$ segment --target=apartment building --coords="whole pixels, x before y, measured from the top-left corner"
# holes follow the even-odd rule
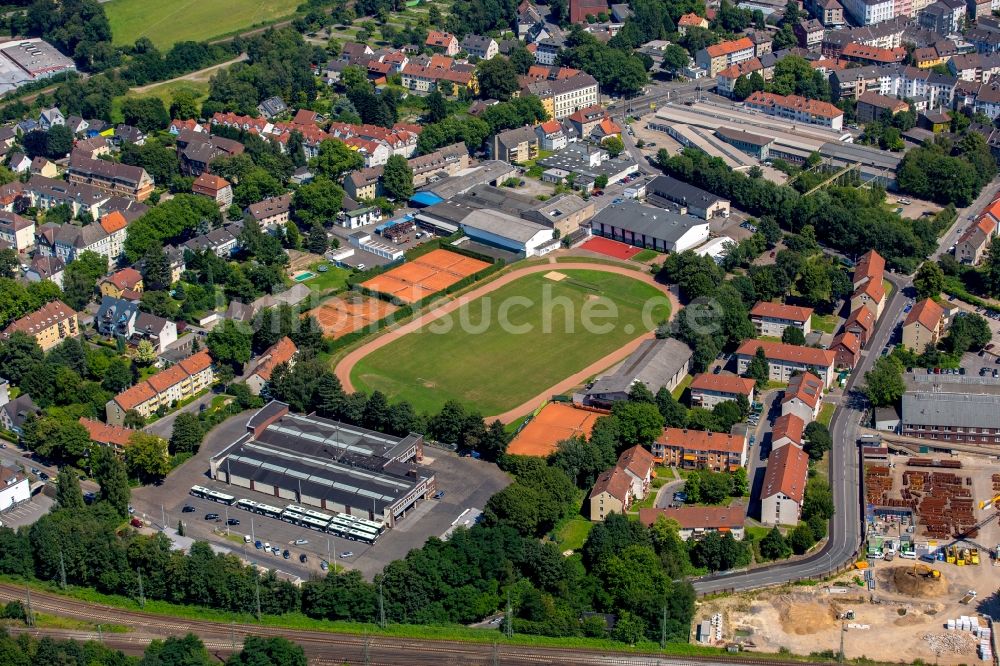
[[[0,241],[8,244],[20,254],[24,253],[35,245],[35,221],[12,212],[0,211]]]
[[[756,53],[756,46],[748,36],[736,40],[732,40],[709,46],[698,51],[695,59],[698,66],[706,70],[709,77],[714,78],[718,73],[727,68],[755,57]]]
[[[736,401],[741,396],[751,403],[754,399],[755,380],[738,376],[732,373],[725,372],[717,374],[702,373],[695,376],[689,386],[690,393],[691,407],[701,407],[705,409],[712,409],[717,404],[727,401]]]
[[[167,408],[208,388],[214,380],[214,374],[211,358],[207,350],[203,350],[158,373],[120,393],[106,404],[107,423],[118,426],[123,425],[127,411],[134,410],[146,419],[161,407]]]
[[[837,130],[843,129],[843,112],[832,104],[795,95],[784,96],[755,90],[744,102],[747,107],[769,115],[779,117],[796,122],[818,125]]]
[[[887,21],[895,17],[894,0],[844,0],[843,4],[845,9],[859,26],[868,26]]]
[[[917,353],[923,353],[928,345],[936,345],[943,333],[944,313],[943,308],[930,298],[926,298],[912,307],[903,324],[902,340],[905,347]]]
[[[820,378],[826,388],[833,382],[835,357],[832,351],[762,340],[750,339],[743,342],[735,352],[739,373],[743,375],[758,348],[762,349],[767,360],[770,380],[780,382],[787,382],[791,380],[793,373],[810,371]]]
[[[781,337],[785,329],[790,326],[800,329],[805,336],[811,333],[811,319],[813,312],[812,308],[789,305],[764,301],[756,303],[749,313],[759,336]]]
[[[666,428],[661,436],[652,443],[651,450],[654,456],[666,466],[674,466],[685,469],[708,469],[714,471],[732,471],[746,465],[747,459],[748,436],[746,432],[731,434],[675,428]]]
[[[138,201],[146,200],[154,190],[154,181],[142,167],[121,164],[99,159],[94,159],[78,154],[72,154],[67,172],[68,182],[77,185],[89,185],[109,194],[118,195]]]
[[[43,352],[48,350],[57,345],[66,339],[76,337],[79,333],[78,315],[74,310],[60,300],[56,300],[48,303],[31,313],[22,317],[6,327],[0,335],[0,340],[7,340],[14,332],[21,332],[33,337]]]
[[[808,473],[808,455],[798,446],[788,445],[774,450],[769,456],[761,493],[761,522],[765,525],[797,525],[800,516]]]
[[[560,121],[578,110],[595,105],[599,103],[598,83],[591,75],[566,68],[552,68],[551,74],[546,78],[531,81],[522,86],[522,90],[539,98],[550,117]]]

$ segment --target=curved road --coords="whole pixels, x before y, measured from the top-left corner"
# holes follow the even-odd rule
[[[667,285],[657,282],[651,274],[640,270],[606,264],[589,263],[582,260],[574,262],[537,264],[513,270],[440,306],[435,306],[407,323],[392,329],[347,354],[337,365],[334,371],[346,392],[355,391],[350,375],[355,365],[367,355],[459,308],[466,304],[526,275],[566,270],[593,270],[627,276],[656,287],[670,300],[672,319],[682,307]],[[615,351],[518,406],[498,415],[487,417],[500,419],[503,423],[508,423],[534,410],[540,404],[555,394],[566,391],[594,374],[623,360],[637,348],[641,342],[651,338],[655,333],[649,332],[638,337]]]

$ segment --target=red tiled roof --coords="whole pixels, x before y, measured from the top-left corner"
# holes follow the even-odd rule
[[[723,42],[707,47],[708,55],[713,58],[726,55],[747,49],[753,49],[753,43],[747,36],[739,39]]]
[[[828,118],[834,118],[842,116],[843,112],[832,104],[795,95],[789,95],[785,96],[761,91],[755,91],[745,100],[748,105],[764,107],[777,107],[801,111],[813,116]]]
[[[116,396],[115,400],[124,411],[132,410],[139,405],[148,401],[155,397],[157,393],[148,381],[143,381],[127,389]]]
[[[766,301],[761,301],[756,304],[750,312],[751,316],[767,317],[783,319],[798,322],[804,322],[808,321],[813,313],[813,308],[794,306]]]
[[[836,336],[833,340],[830,348],[833,350],[841,346],[845,347],[849,351],[854,354],[857,354],[861,348],[860,337],[849,331],[844,331]],[[867,308],[861,308],[867,311]]]
[[[123,214],[119,211],[113,211],[100,218],[100,225],[108,235],[126,227],[129,224]]]
[[[745,439],[740,436],[735,436],[730,434],[677,428],[665,428],[661,436],[656,441],[663,446],[688,450],[721,452],[738,454],[743,452],[745,448]]]
[[[296,346],[287,335],[276,343],[265,352],[262,359],[253,372],[265,381],[269,381],[275,368],[282,363],[288,363],[298,351]]]
[[[720,72],[717,77],[737,80],[740,76],[749,74],[763,69],[763,65],[758,58],[755,57],[748,60],[734,64]]]
[[[822,383],[820,379],[810,372],[806,372],[791,378],[785,391],[782,403],[784,403],[797,398],[813,410],[820,401],[822,396]]]
[[[788,413],[781,416],[776,419],[771,430],[772,434],[772,443],[787,436],[795,444],[801,445],[805,424],[802,418],[792,413]]]
[[[609,494],[620,501],[624,502],[631,486],[630,478],[623,468],[616,466],[601,474],[596,481],[589,498],[594,498],[605,492]]]
[[[15,332],[19,331],[31,336],[35,335],[59,322],[67,320],[78,315],[75,311],[60,300],[55,300],[44,305],[35,311],[11,323],[3,332],[2,337],[6,338]]]
[[[639,478],[643,478],[650,473],[654,465],[655,459],[652,453],[641,445],[636,445],[622,452],[617,462],[617,466],[627,470]]]
[[[207,350],[203,350],[180,361],[178,365],[184,369],[190,375],[195,375],[207,369],[211,366],[212,362],[211,356]]]
[[[883,278],[885,269],[885,260],[874,250],[869,250],[858,262],[853,277],[855,284],[864,278],[872,279],[877,277],[879,282]]]
[[[867,281],[858,288],[853,296],[866,295],[875,302],[878,303],[883,300],[885,293],[885,289],[881,279],[873,279]]]
[[[677,522],[682,529],[702,529],[733,530],[743,528],[746,518],[746,506],[740,505],[732,505],[727,507],[717,506],[700,507],[696,506],[683,506],[675,508],[644,508],[639,510],[639,522],[647,526],[652,526],[660,516]]]
[[[755,380],[741,377],[731,373],[712,374],[708,373],[702,373],[695,376],[689,387],[691,391],[702,390],[744,395],[749,396],[755,387]]]
[[[779,360],[826,368],[834,362],[835,356],[833,352],[825,350],[764,340],[748,339],[741,344],[737,350],[737,354],[747,356],[753,356],[758,348],[762,348],[767,359]]]
[[[803,450],[796,446],[784,446],[771,453],[768,460],[761,496],[763,500],[780,492],[799,504],[802,500],[808,472],[808,456]]]
[[[904,322],[904,327],[918,322],[925,328],[932,331],[936,329],[942,318],[944,313],[943,308],[930,298],[926,298],[914,306],[908,314]]]
[[[841,55],[845,57],[886,64],[901,62],[906,58],[906,50],[901,47],[890,49],[864,45],[852,42],[843,48]]]
[[[102,422],[90,419],[84,417],[80,417],[79,421],[87,430],[92,441],[102,444],[109,444],[120,447],[128,446],[131,435],[138,431],[133,429],[109,425]]]
[[[562,126],[558,121],[553,119],[540,124],[540,126],[543,132],[547,134],[553,134],[562,131]]]
[[[425,41],[425,45],[429,46],[446,47],[456,38],[451,34],[446,32],[436,31],[430,31],[426,40]]]
[[[228,181],[221,177],[204,171],[194,182],[192,186],[192,191],[197,193],[208,194],[214,197],[221,190],[230,185]]]
[[[683,26],[687,27],[696,26],[701,26],[703,21],[707,21],[704,18],[694,13],[683,14],[678,20],[677,23],[677,27]]]
[[[853,312],[851,314],[845,323],[845,328],[853,324],[857,324],[866,331],[870,331],[874,324],[874,315],[868,308],[861,306]]]
[[[200,373],[211,366],[211,358],[207,350],[203,350],[186,358],[175,365],[150,377],[146,380],[120,393],[114,398],[125,412],[153,398],[188,377]]]
[[[134,290],[137,285],[143,279],[141,274],[135,269],[131,267],[127,267],[118,271],[107,278],[108,281],[120,290]]]

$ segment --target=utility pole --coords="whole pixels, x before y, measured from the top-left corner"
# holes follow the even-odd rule
[[[226,524],[226,532],[227,538],[230,534],[229,518],[228,513],[228,506],[227,504],[225,508]]]
[[[61,589],[66,590],[66,573],[63,552],[60,548],[60,579]]]
[[[260,622],[261,618],[260,590],[259,589],[259,575],[255,570],[255,590],[256,610],[256,614],[258,622]]]
[[[498,645],[496,641],[494,641],[492,651],[492,666],[499,666],[500,663],[499,658]]]
[[[665,604],[663,607],[661,623],[661,632],[660,647],[665,649],[666,639],[666,631],[667,611],[667,607]]]
[[[234,654],[236,652],[235,633],[235,621],[231,621],[231,648]]]
[[[508,590],[505,618],[505,623],[504,634],[508,639],[512,638],[513,631],[513,627],[512,623],[513,619],[511,599],[509,591]]]
[[[840,645],[839,662],[841,665],[844,663],[845,655],[845,642],[846,626],[844,622],[842,622],[841,632],[840,639]]]
[[[138,580],[139,588],[139,597],[140,607],[144,607],[145,603],[145,600],[142,581],[141,570],[137,567]]]
[[[32,609],[31,601],[30,588],[27,588],[27,592],[26,611],[25,619],[27,626],[32,627],[34,626],[34,615]]]
[[[165,517],[165,512],[163,504],[161,504],[161,524],[163,529],[167,529],[167,525]]]
[[[386,621],[384,604],[383,583],[384,582],[380,581],[379,586],[379,624],[380,628],[384,630],[386,626]]]
[[[99,642],[103,642],[103,636],[102,625],[98,624],[97,626],[98,634],[98,640]]]
[[[363,654],[363,658],[365,666],[370,666],[371,663],[370,658],[370,648],[371,638],[369,634],[365,631],[364,637]]]
[[[254,520],[252,516],[251,518],[251,540],[256,544],[254,528]]]

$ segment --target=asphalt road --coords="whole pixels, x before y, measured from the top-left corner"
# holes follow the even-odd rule
[[[955,245],[962,234],[972,223],[975,218],[986,206],[1000,190],[1000,179],[995,179],[983,188],[977,199],[964,209],[958,209],[957,221],[947,233],[943,235],[937,251],[930,258],[935,260],[948,251],[951,246]]]

